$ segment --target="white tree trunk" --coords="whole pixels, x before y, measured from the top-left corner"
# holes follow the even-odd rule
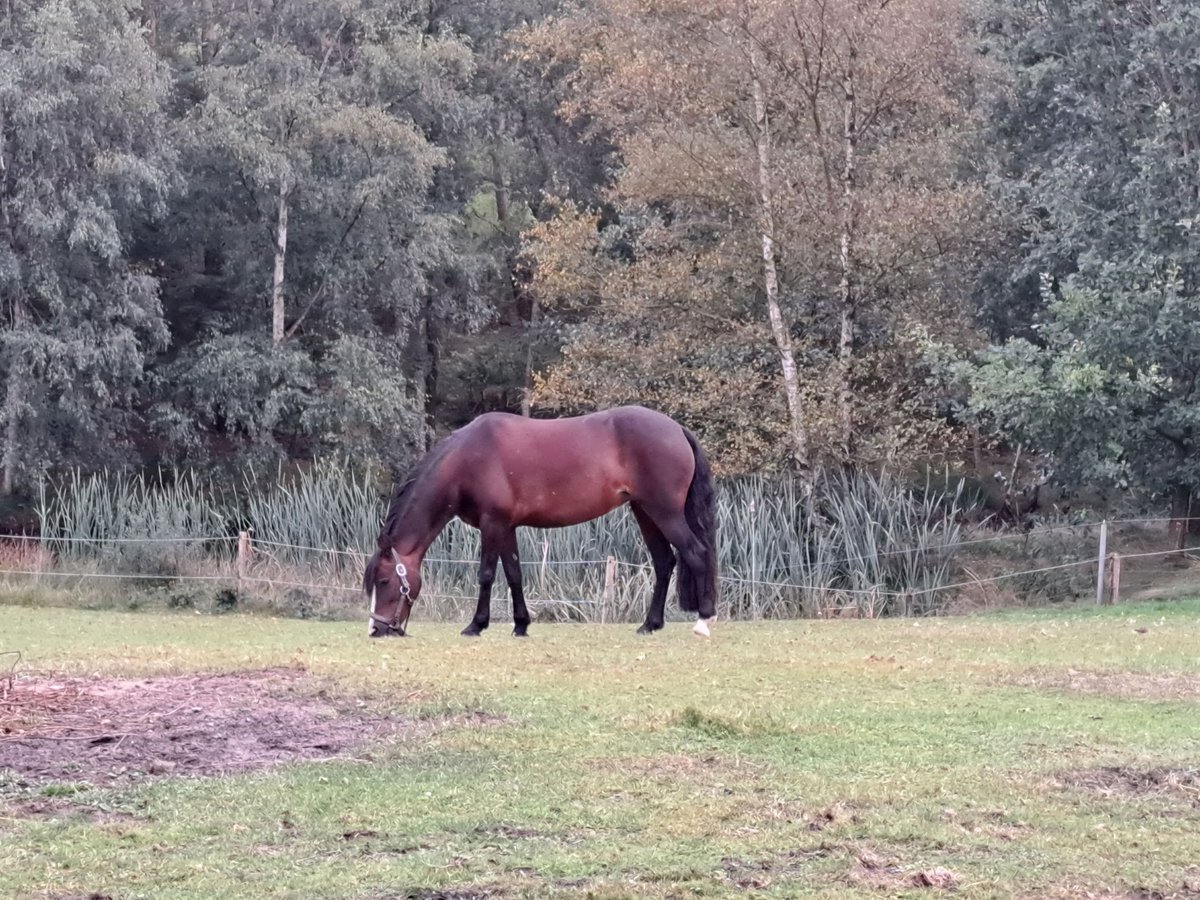
[[[5,401],[5,432],[0,489],[6,495],[11,494],[15,485],[17,464],[19,456],[19,419],[25,400],[25,383],[26,373],[22,371],[19,355],[9,362]],[[11,328],[14,332],[22,329],[26,318],[23,301],[19,293],[13,292],[11,300]],[[6,124],[2,111],[0,111],[0,183],[7,177],[7,160],[5,138]],[[6,241],[11,231],[7,198],[0,195],[0,226],[4,229]]]
[[[3,455],[1,491],[7,496],[12,493],[16,483],[16,474],[20,452],[20,418],[25,402],[25,379],[29,376],[22,369],[19,353],[11,360],[8,374],[5,401],[5,441]],[[11,326],[14,331],[22,329],[25,318],[24,307],[20,296],[13,296],[12,301],[12,321]]]
[[[279,191],[276,236],[276,242],[272,288],[272,342],[278,346],[285,338],[285,299],[284,288],[288,225],[288,192],[285,186]]]
[[[757,51],[751,48],[751,70],[755,117],[755,139],[757,155],[758,209],[765,293],[770,327],[780,358],[792,443],[792,452],[805,493],[811,492],[811,464],[789,323],[784,319],[779,300],[779,282],[774,249],[775,235],[770,149],[770,133],[765,94],[759,74]]]
[[[853,453],[853,393],[852,382],[854,355],[855,322],[857,307],[854,279],[855,260],[854,255],[857,223],[855,206],[857,129],[857,109],[855,89],[855,77],[856,47],[851,44],[843,80],[844,124],[844,161],[841,206],[842,230],[840,244],[840,328],[838,362],[839,395],[838,400],[839,440],[843,462],[849,462]]]
[[[526,330],[527,337],[523,384],[520,406],[520,414],[525,417],[530,417],[532,410],[532,399],[534,372],[533,367],[533,349],[536,338],[539,314],[538,300],[534,296],[531,300],[530,318]]]

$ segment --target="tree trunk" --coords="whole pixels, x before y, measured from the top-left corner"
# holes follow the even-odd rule
[[[273,279],[272,284],[272,341],[275,346],[281,344],[285,338],[285,303],[284,286],[288,228],[288,192],[286,187],[281,187],[278,197],[278,205]]]
[[[440,376],[440,330],[436,319],[432,295],[427,295],[423,309],[423,326],[426,361],[424,376],[424,400],[425,448],[432,446],[436,420],[439,376]]]
[[[1193,493],[1190,485],[1182,484],[1174,484],[1171,489],[1171,508],[1169,528],[1169,533],[1174,540],[1177,548],[1182,550],[1186,545],[1187,537],[1190,531],[1193,505]]]
[[[529,321],[526,331],[527,335],[526,354],[524,372],[524,380],[520,405],[520,415],[527,417],[531,417],[533,380],[533,349],[537,334],[537,329],[539,314],[539,308],[536,298],[531,298],[530,315]]]
[[[202,18],[200,30],[199,55],[200,66],[207,66],[215,56],[216,48],[216,27],[213,0],[202,0],[201,7],[201,14]]]
[[[21,409],[24,403],[24,385],[23,378],[14,365],[13,369],[9,373],[5,407],[6,426],[2,482],[2,491],[4,495],[11,495],[15,487],[17,463],[19,456],[19,423]]]
[[[857,111],[855,85],[856,48],[852,42],[849,51],[846,70],[843,77],[844,129],[844,160],[841,206],[842,230],[840,244],[840,329],[838,359],[839,398],[838,403],[839,441],[844,463],[848,463],[852,460],[854,431],[853,420],[853,389],[852,385],[856,308],[854,257],[856,229],[855,191],[857,135]]]
[[[811,467],[807,434],[803,419],[798,379],[789,325],[785,320],[779,303],[779,286],[774,247],[773,195],[770,168],[770,135],[765,94],[759,75],[757,51],[752,43],[750,58],[755,117],[755,139],[757,155],[758,209],[765,293],[770,327],[779,354],[784,383],[785,396],[789,417],[792,452],[803,490],[806,495],[811,492]]]
[[[507,184],[497,150],[493,147],[490,154],[497,220],[500,228],[507,236],[509,227],[509,209]],[[499,136],[499,132],[503,125],[503,118],[501,118],[497,127],[497,141]]]
[[[17,462],[19,457],[19,419],[25,400],[24,392],[27,373],[22,371],[19,350],[9,362],[5,402],[5,432],[0,489],[6,495],[10,495],[15,487]],[[3,228],[5,240],[11,244],[12,226],[10,221],[7,191],[7,160],[6,121],[0,109],[0,195],[0,224]],[[11,296],[11,330],[15,332],[23,328],[25,320],[25,309],[20,294],[14,291]]]
[[[157,53],[159,48],[158,35],[159,9],[159,0],[143,0],[141,7],[141,17],[142,25],[146,29],[147,41],[152,50]]]
[[[5,404],[5,440],[3,458],[2,483],[0,487],[4,495],[12,495],[16,482],[16,474],[20,451],[20,422],[22,410],[25,404],[25,384],[29,374],[22,370],[19,350],[9,362],[9,366]],[[14,332],[22,330],[26,318],[23,302],[19,296],[15,295],[11,299],[12,318],[11,327]]]

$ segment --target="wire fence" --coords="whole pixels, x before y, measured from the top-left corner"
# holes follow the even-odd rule
[[[1140,596],[1157,585],[1186,583],[1193,552],[1165,527],[1171,519],[1145,517],[1047,526],[1034,532],[1012,532],[915,547],[881,547],[877,552],[823,561],[831,577],[820,581],[787,577],[797,569],[785,566],[771,578],[726,567],[720,576],[720,616],[735,618],[918,615],[993,605],[1094,597],[1096,603],[1120,602],[1122,594]],[[361,612],[361,576],[368,554],[360,549],[309,546],[243,534],[188,537],[50,538],[22,535],[0,538],[0,578],[9,590],[76,590],[102,583],[140,594],[158,592],[169,607],[228,609],[258,605],[300,617],[340,618]],[[539,618],[592,621],[632,621],[642,617],[654,583],[653,567],[644,563],[612,557],[552,559],[521,560],[526,601]],[[478,560],[463,555],[429,556],[424,561],[420,613],[429,618],[460,618],[476,604]],[[497,579],[493,604],[499,616],[512,612],[503,578]],[[1167,574],[1130,565],[1174,558],[1183,568]],[[899,558],[918,559],[897,578],[884,561]]]

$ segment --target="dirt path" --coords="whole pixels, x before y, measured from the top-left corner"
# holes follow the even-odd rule
[[[217,775],[261,769],[286,761],[351,756],[366,758],[374,743],[413,725],[407,720],[368,712],[360,701],[331,695],[301,669],[271,669],[227,674],[207,674],[138,679],[65,678],[50,676],[24,676],[0,685],[0,774],[25,785],[68,782],[111,785],[164,775]]]

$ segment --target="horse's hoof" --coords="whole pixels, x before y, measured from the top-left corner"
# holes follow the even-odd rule
[[[372,639],[399,637],[407,637],[407,632],[392,628],[387,630],[377,630],[373,629],[368,632],[368,637]]]
[[[515,637],[523,638],[528,637],[527,631],[514,629],[512,634]]]
[[[469,625],[460,632],[461,636],[477,637],[482,634],[483,629],[477,626]]]
[[[662,625],[650,625],[649,623],[645,623],[637,630],[636,634],[645,635],[652,634],[662,628]]]
[[[711,636],[708,621],[702,619],[698,619],[693,627],[693,633],[699,636],[707,638]]]

